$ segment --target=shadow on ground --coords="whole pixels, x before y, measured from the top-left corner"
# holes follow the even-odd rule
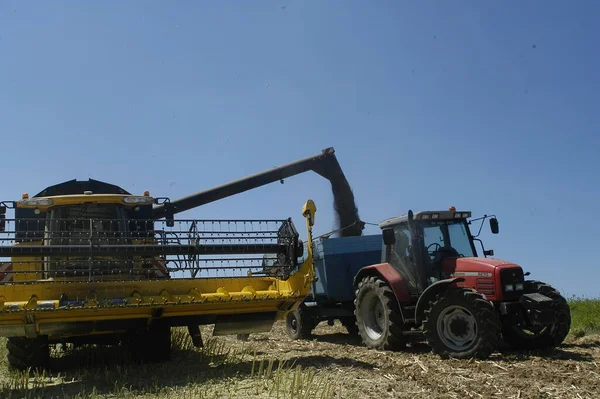
[[[320,368],[333,365],[371,370],[376,365],[344,356],[312,355],[303,356],[280,361],[254,352],[244,355],[227,353],[223,354],[206,354],[201,350],[188,350],[174,349],[172,359],[168,362],[148,364],[138,364],[126,358],[123,351],[118,347],[86,347],[69,351],[52,359],[52,364],[47,376],[54,381],[50,384],[36,388],[21,389],[18,387],[0,388],[0,398],[10,397],[16,398],[27,397],[61,398],[94,393],[101,396],[114,394],[122,390],[137,394],[154,394],[165,388],[183,387],[191,383],[200,384],[216,381],[226,383],[234,377],[241,379],[256,376],[262,370],[269,368],[274,371],[280,366],[284,369],[300,366],[307,368],[311,367]],[[22,378],[22,374],[15,374],[16,378]],[[35,379],[33,372],[29,379]]]

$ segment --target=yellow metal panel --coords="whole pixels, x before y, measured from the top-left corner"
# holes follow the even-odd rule
[[[24,326],[26,322],[34,325],[39,333],[41,324],[150,318],[155,309],[163,309],[162,317],[239,314],[262,312],[276,312],[278,318],[284,317],[287,312],[297,308],[310,291],[314,276],[314,269],[312,261],[312,227],[316,210],[313,202],[309,200],[303,209],[306,222],[308,245],[308,259],[286,280],[269,277],[175,279],[136,281],[129,280],[96,282],[75,280],[63,281],[51,279],[30,281],[25,284],[20,278],[11,283],[0,285],[0,327],[15,327]],[[34,262],[35,258],[18,258],[26,261],[21,270],[41,269],[41,262]],[[78,197],[80,202],[82,196],[63,196],[68,197]]]

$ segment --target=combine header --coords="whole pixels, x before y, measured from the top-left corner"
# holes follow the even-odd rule
[[[348,186],[331,148],[317,155],[171,202],[168,198],[152,198],[147,191],[141,196],[132,195],[119,187],[98,181],[71,181],[49,187],[31,199],[26,193],[20,201],[6,201],[0,204],[0,336],[8,337],[8,364],[19,369],[48,367],[50,345],[60,343],[122,344],[138,359],[144,361],[161,361],[170,358],[170,327],[187,326],[195,345],[203,346],[198,325],[215,324],[214,335],[245,334],[270,331],[274,322],[296,308],[310,291],[313,275],[311,230],[316,210],[314,203],[309,199],[301,210],[306,222],[309,255],[304,263],[297,264],[305,249],[292,220],[174,220],[174,214],[304,172],[312,170],[329,179],[333,186]],[[6,208],[14,209],[15,219],[6,219]]]

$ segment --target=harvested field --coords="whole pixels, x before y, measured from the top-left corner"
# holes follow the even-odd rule
[[[37,375],[8,371],[6,367],[4,345],[0,351],[1,363],[0,398],[70,397],[89,398],[207,398],[211,397],[348,398],[495,398],[596,398],[600,396],[600,336],[587,336],[576,339],[572,338],[560,348],[548,353],[518,353],[507,351],[495,353],[488,361],[442,360],[430,353],[426,345],[415,345],[402,352],[373,351],[363,347],[337,323],[332,327],[322,322],[315,331],[315,338],[310,341],[292,341],[286,337],[282,323],[276,325],[272,334],[252,334],[247,341],[239,341],[234,337],[209,338],[212,327],[204,327],[205,349],[192,348],[185,329],[175,331],[173,339],[177,348],[171,361],[161,364],[138,366],[125,362],[118,348],[101,348],[67,349],[66,353],[55,353],[54,370],[45,375]]]

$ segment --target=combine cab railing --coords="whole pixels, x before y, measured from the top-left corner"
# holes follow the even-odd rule
[[[44,280],[49,282],[88,281],[123,281],[174,279],[220,278],[238,278],[256,276],[266,276],[285,279],[298,268],[297,258],[302,255],[302,243],[299,244],[298,234],[291,220],[180,220],[169,223],[165,220],[53,219],[43,220],[29,219],[7,220],[5,231],[0,232],[0,284],[13,284]],[[273,261],[265,263],[266,256]]]

